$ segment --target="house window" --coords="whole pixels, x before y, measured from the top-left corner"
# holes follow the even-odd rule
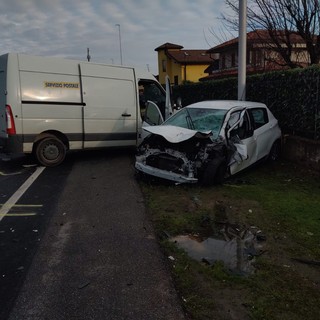
[[[262,63],[262,55],[261,51],[252,51],[252,55],[251,64],[254,66],[260,66]]]
[[[235,53],[232,53],[231,58],[231,67],[235,67],[236,66]]]
[[[226,59],[225,55],[222,55],[221,60],[221,69],[225,69],[226,67]]]
[[[166,60],[162,60],[162,71],[165,72],[167,71],[167,61]]]

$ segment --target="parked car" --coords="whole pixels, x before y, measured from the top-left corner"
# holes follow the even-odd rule
[[[236,101],[203,101],[184,107],[160,125],[152,125],[161,123],[162,119],[157,113],[156,106],[149,105],[150,109],[146,109],[145,121],[148,126],[144,125],[144,129],[149,134],[138,147],[136,158],[135,167],[139,172],[180,183],[194,183],[201,182],[207,185],[221,183],[226,176],[235,174],[262,159],[268,157],[274,161],[278,158],[281,145],[281,131],[277,121],[266,105],[258,102]]]

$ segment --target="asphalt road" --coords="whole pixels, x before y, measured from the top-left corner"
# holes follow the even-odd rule
[[[174,320],[185,319],[182,309],[167,268],[167,262],[161,251],[155,238],[154,232],[145,210],[143,198],[134,177],[133,156],[126,151],[112,151],[76,154],[71,155],[66,163],[57,168],[46,168],[18,202],[33,205],[36,216],[14,217],[21,220],[15,224],[21,228],[18,234],[23,234],[22,227],[28,229],[27,236],[12,240],[14,224],[13,217],[5,217],[0,223],[0,239],[4,250],[10,242],[12,246],[19,244],[18,256],[21,260],[12,265],[8,264],[5,258],[0,260],[5,266],[6,287],[12,282],[14,289],[9,290],[11,298],[7,300],[8,313],[1,313],[9,319],[139,319],[161,319]],[[17,175],[17,181],[6,186],[8,193],[31,173],[28,168],[24,174]],[[4,234],[11,239],[3,240]],[[24,259],[21,258],[22,252],[26,253]],[[5,292],[1,292],[1,298],[5,297]],[[28,250],[28,240],[32,249]]]

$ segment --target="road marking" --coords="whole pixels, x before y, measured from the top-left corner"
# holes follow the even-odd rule
[[[45,167],[37,167],[36,171],[26,180],[23,184],[8,200],[3,206],[0,210],[0,221],[7,215],[10,210],[17,202],[20,198],[27,190],[38,177],[43,171],[44,171]]]
[[[17,175],[22,173],[20,170],[20,172],[6,173],[0,171],[0,175],[4,176],[8,176]]]
[[[27,204],[12,204],[7,202],[4,204],[0,204],[0,207],[8,207],[8,206],[17,208],[24,207],[30,207],[34,208],[35,206],[35,208],[39,207],[43,207],[43,205],[39,205]]]
[[[35,216],[38,214],[36,213],[13,213],[9,214],[11,213],[8,213],[4,214],[0,214],[0,218],[2,216],[13,217],[13,216],[15,217],[20,216],[24,217],[29,216]]]

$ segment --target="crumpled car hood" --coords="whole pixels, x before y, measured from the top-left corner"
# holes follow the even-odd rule
[[[144,130],[153,134],[159,135],[166,139],[169,142],[173,143],[177,143],[185,141],[190,139],[195,136],[198,138],[207,138],[211,136],[213,132],[209,131],[203,131],[205,132],[200,131],[192,130],[180,127],[168,125],[162,125],[158,126],[155,126],[145,127]]]

